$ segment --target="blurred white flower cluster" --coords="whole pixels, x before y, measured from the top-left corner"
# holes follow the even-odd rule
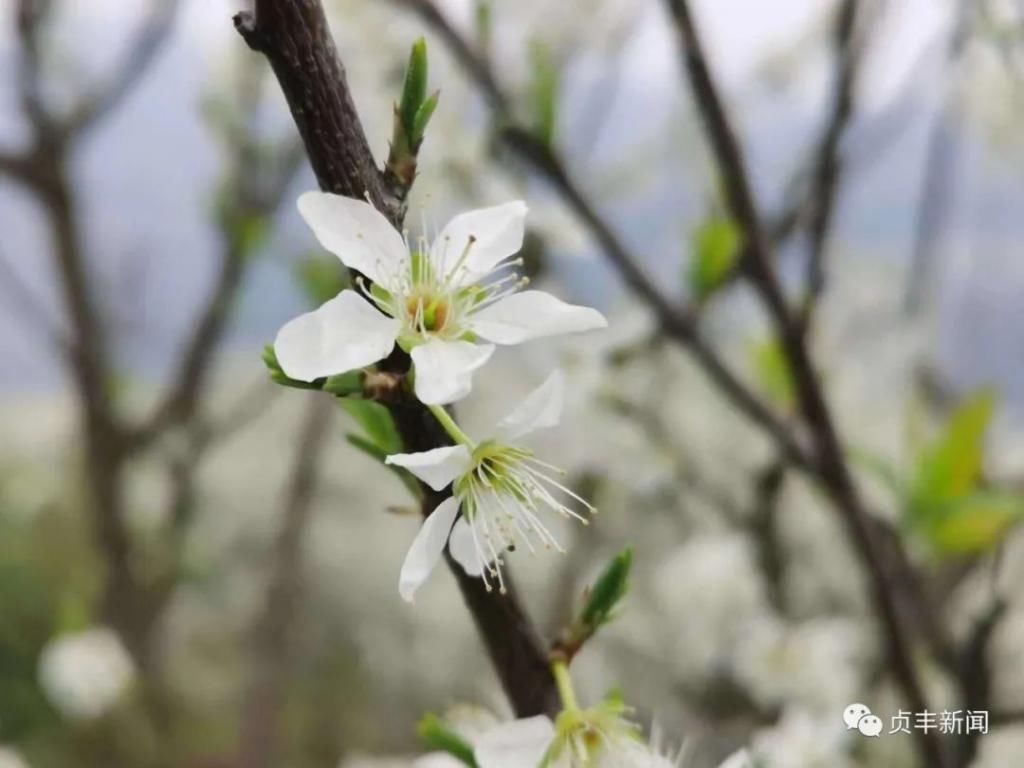
[[[65,716],[72,719],[90,719],[100,717],[115,705],[134,677],[134,665],[116,633],[106,627],[95,627],[71,634],[59,635],[52,639],[42,652],[39,663],[39,680],[52,704]]]

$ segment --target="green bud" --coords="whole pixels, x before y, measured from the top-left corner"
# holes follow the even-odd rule
[[[399,107],[399,114],[402,125],[409,136],[414,135],[413,128],[417,114],[426,97],[428,71],[426,42],[422,37],[415,41],[412,47],[406,72]]]
[[[629,589],[629,578],[632,562],[632,549],[627,548],[613,558],[606,567],[591,589],[580,618],[581,624],[589,630],[589,634],[612,619],[614,610]]]

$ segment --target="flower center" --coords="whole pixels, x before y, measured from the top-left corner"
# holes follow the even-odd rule
[[[444,329],[451,315],[450,306],[445,297],[437,296],[425,291],[417,291],[405,297],[405,310],[408,321],[413,328],[429,332],[438,332]]]
[[[517,541],[523,541],[531,552],[535,552],[534,540],[547,549],[565,552],[540,518],[545,510],[588,524],[587,519],[569,505],[574,501],[592,513],[597,511],[593,506],[556,479],[563,471],[536,458],[533,452],[521,447],[505,445],[492,441],[485,441],[475,448],[472,455],[472,468],[456,480],[453,489],[462,504],[463,513],[470,526],[486,589],[491,590],[488,574],[498,579],[500,591],[504,592],[501,553],[512,549]]]

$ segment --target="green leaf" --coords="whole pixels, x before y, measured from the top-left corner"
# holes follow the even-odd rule
[[[421,37],[414,42],[411,51],[404,81],[398,110],[402,126],[410,137],[414,134],[413,128],[417,114],[424,102],[427,90],[428,68],[427,52],[425,39]]]
[[[722,285],[735,268],[743,241],[740,232],[730,218],[717,215],[713,215],[700,224],[692,236],[692,257],[689,263],[688,280],[690,291],[697,301],[703,301]]]
[[[914,515],[927,515],[929,511],[953,501],[975,490],[982,469],[985,435],[992,419],[996,402],[995,392],[986,388],[969,397],[954,410],[938,438],[925,449],[918,461],[911,485],[911,510]]]
[[[384,465],[396,475],[411,494],[418,501],[422,499],[423,492],[416,478],[406,470],[398,466],[386,464],[385,459],[389,454],[367,438],[357,434],[347,434],[346,439],[351,445]]]
[[[296,277],[309,301],[313,306],[318,306],[335,297],[344,289],[351,285],[346,271],[341,268],[337,259],[317,255],[307,257],[298,263],[296,267]]]
[[[627,548],[615,556],[607,565],[593,586],[581,614],[581,622],[592,631],[611,620],[615,608],[628,591],[632,559],[632,550]]]
[[[414,117],[410,129],[410,136],[411,146],[417,151],[424,137],[426,128],[436,108],[439,100],[440,91],[435,91],[421,104]]]
[[[530,44],[531,76],[529,90],[529,102],[531,107],[535,136],[546,145],[550,145],[554,138],[557,116],[557,101],[559,86],[559,77],[549,47],[541,41],[535,39]]]
[[[928,526],[927,533],[931,542],[939,554],[976,554],[990,551],[1003,539],[1010,528],[1024,517],[1024,499],[1020,495],[993,493],[979,493],[970,495],[953,504],[936,520]]]
[[[791,409],[795,403],[794,388],[790,368],[785,354],[777,339],[771,338],[765,341],[753,343],[750,347],[750,355],[757,383],[762,391],[772,402],[785,409]]]
[[[429,713],[422,718],[417,727],[417,733],[426,745],[432,749],[449,754],[470,768],[478,768],[471,746],[458,735],[448,728],[442,720],[436,716]]]
[[[390,413],[385,406],[373,401],[346,398],[339,401],[344,409],[349,413],[362,428],[366,437],[372,444],[386,455],[400,453],[403,449],[403,443]]]

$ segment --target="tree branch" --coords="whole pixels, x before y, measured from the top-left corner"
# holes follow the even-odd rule
[[[780,284],[772,269],[769,246],[765,237],[740,146],[712,78],[687,0],[666,0],[676,25],[688,79],[721,174],[730,210],[744,234],[747,246],[745,273],[771,315],[791,369],[803,418],[814,438],[817,470],[821,483],[845,522],[870,578],[874,604],[879,615],[892,668],[913,711],[927,710],[925,695],[915,667],[909,633],[902,619],[897,602],[901,573],[910,569],[902,550],[887,549],[877,536],[878,525],[863,506],[849,470],[799,324],[791,315]],[[937,736],[917,731],[917,743],[922,759],[929,768],[942,768],[951,765],[949,756]],[[899,551],[899,563],[889,555]]]
[[[254,13],[241,13],[235,16],[235,26],[251,48],[264,54],[270,62],[292,112],[317,179],[323,189],[351,197],[368,199],[400,229],[402,205],[386,196],[381,172],[377,170],[345,80],[344,69],[333,44],[320,0],[298,3],[287,0],[257,0]],[[544,648],[515,596],[487,592],[480,579],[468,579],[457,564],[449,563],[497,670],[498,675],[518,716],[557,712],[557,695]],[[408,451],[421,451],[450,443],[431,413],[398,387],[387,404]],[[409,358],[398,349],[381,367],[399,377],[409,369]],[[425,488],[424,516],[428,516],[443,497]]]

